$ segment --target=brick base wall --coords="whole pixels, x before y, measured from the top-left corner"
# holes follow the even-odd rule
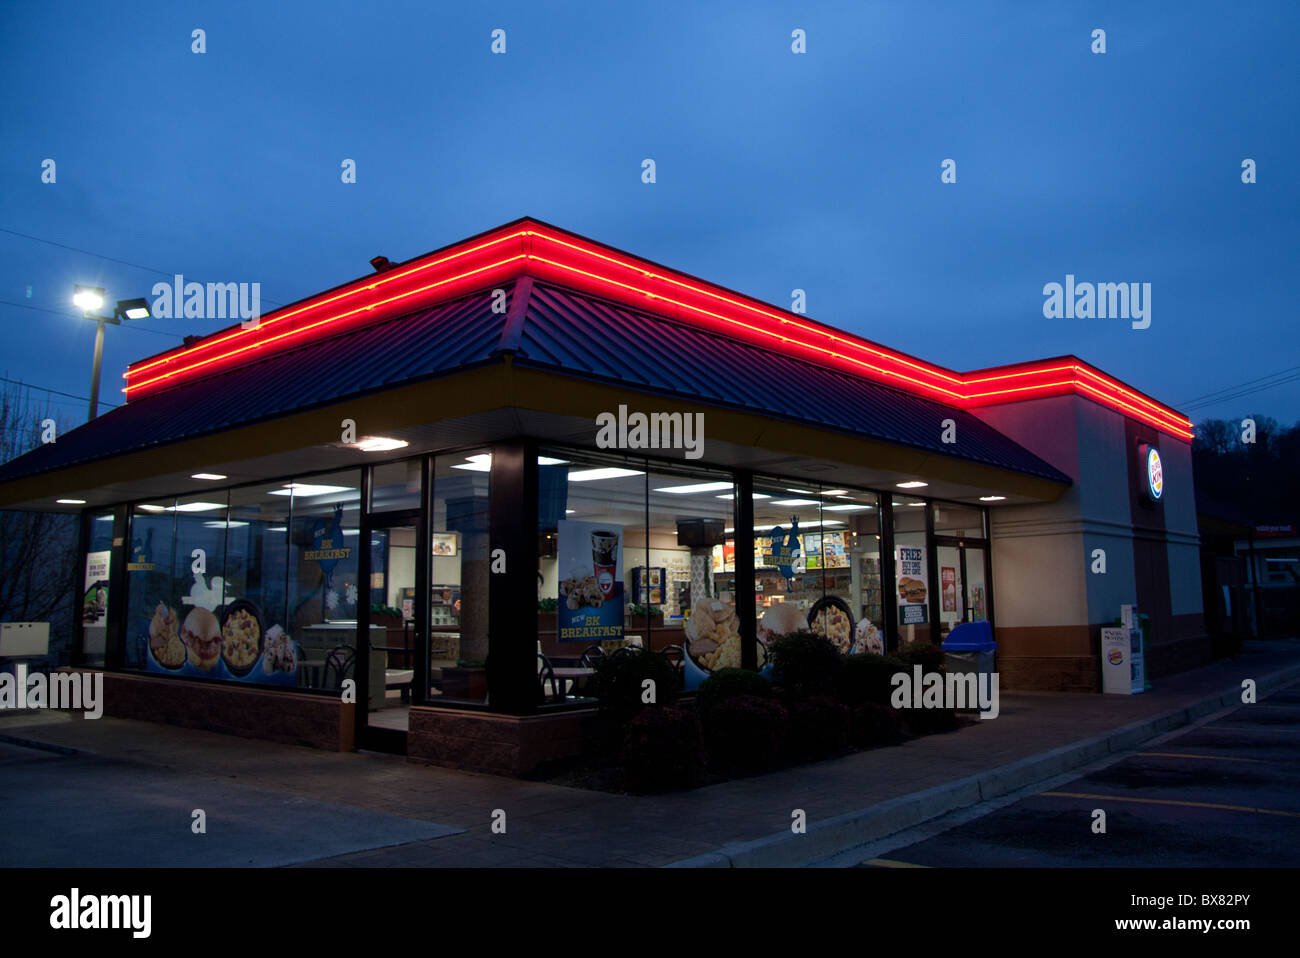
[[[1039,691],[1100,692],[1100,666],[1097,656],[1025,656],[1003,655],[999,649],[994,665],[999,674],[999,691]]]
[[[334,751],[351,751],[354,747],[355,706],[331,697],[253,688],[215,682],[186,682],[168,678],[104,672],[104,715],[148,721]],[[62,671],[90,671],[78,669],[66,669]]]
[[[425,706],[411,706],[407,743],[407,760],[448,767],[515,777],[527,774],[545,761],[579,754],[596,721],[595,709],[544,715],[518,717]]]

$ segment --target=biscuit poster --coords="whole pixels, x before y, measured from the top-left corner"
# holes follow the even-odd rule
[[[623,526],[610,524],[562,520],[557,523],[559,584],[558,605],[558,640],[562,642],[594,642],[624,638]]]

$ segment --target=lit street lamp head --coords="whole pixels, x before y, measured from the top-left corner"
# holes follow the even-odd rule
[[[129,320],[146,319],[151,315],[147,299],[143,297],[118,301],[116,305],[116,315],[123,316]]]
[[[102,307],[104,300],[104,288],[77,284],[74,291],[73,303],[88,313]]]

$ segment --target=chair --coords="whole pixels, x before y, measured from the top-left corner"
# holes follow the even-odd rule
[[[591,645],[581,653],[580,660],[581,666],[585,668],[597,668],[601,662],[605,660],[606,656],[604,650],[598,645]]]
[[[339,646],[330,652],[325,661],[322,673],[322,687],[326,688],[341,689],[345,679],[349,677],[354,666],[356,653],[354,648],[350,646]],[[335,672],[336,678],[332,685],[330,677],[331,669]]]
[[[679,645],[669,645],[660,651],[669,661],[675,669],[679,670],[684,667],[685,652],[683,647]]]
[[[548,680],[551,686],[551,696],[557,701],[563,700],[564,694],[563,686],[555,676],[551,662],[545,655],[539,652],[537,656],[538,662],[538,670],[539,690],[543,702],[548,698],[547,687]]]
[[[623,646],[613,652],[609,657],[611,659],[626,655],[634,655],[642,651],[641,646]]]

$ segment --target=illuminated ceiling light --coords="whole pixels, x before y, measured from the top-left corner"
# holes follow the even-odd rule
[[[465,463],[452,465],[451,468],[468,471],[483,472],[490,472],[491,468],[491,456],[488,454],[466,457],[469,461]]]
[[[86,500],[80,499],[57,499],[55,504],[72,505],[81,505],[86,504]]]
[[[570,473],[568,477],[569,481],[577,482],[584,481],[594,481],[643,475],[642,471],[612,467],[607,468],[599,468]]]
[[[812,490],[792,488],[787,488],[785,491],[793,493],[809,495],[807,494],[817,494]]]
[[[836,498],[849,500],[853,500],[851,496],[843,495],[837,495]]]
[[[568,460],[559,459],[550,457],[538,456],[536,461],[538,465],[552,466],[554,465],[569,464]]]
[[[75,284],[73,302],[84,311],[88,312],[102,308],[104,301],[104,289],[100,287],[95,287],[79,284]]]
[[[329,494],[353,491],[352,487],[294,482],[287,484],[281,489],[269,491],[269,495],[311,497]]]
[[[226,508],[225,503],[193,502],[180,504],[175,506],[166,507],[165,511],[182,512],[201,512],[217,510]]]
[[[192,479],[217,481],[229,478],[225,475],[210,473],[198,473],[191,476]]]
[[[136,507],[138,510],[146,512],[155,513],[166,511],[166,507],[160,505],[148,504],[141,504]]]
[[[824,506],[825,511],[842,511],[846,512],[853,511],[871,510],[874,506],[862,504],[856,504],[852,505],[842,505]]]
[[[821,495],[826,496],[842,496],[848,491],[843,489],[834,489],[832,490],[823,490]]]
[[[567,514],[575,514],[577,510],[571,509],[566,509],[565,512]]]
[[[366,437],[353,444],[354,447],[363,452],[380,452],[403,448],[409,445],[409,441],[385,437]]]
[[[751,497],[755,500],[764,500],[769,499],[772,497],[762,493],[754,492]],[[717,496],[716,498],[723,499],[730,499],[734,500],[735,496],[734,492]]]
[[[819,500],[799,499],[787,499],[783,500],[773,500],[772,504],[782,506],[791,506],[820,505]]]
[[[906,504],[910,507],[921,507],[925,506],[925,502],[910,502]]]
[[[801,532],[807,529],[834,526],[841,526],[846,524],[841,520],[823,520],[817,521],[800,522],[799,527]],[[779,523],[768,526],[755,526],[755,534],[766,536],[771,534],[780,524]],[[786,526],[780,526],[788,536],[789,530]]]
[[[733,488],[735,483],[718,481],[679,486],[656,488],[655,492],[678,494],[688,494],[712,492]]]
[[[360,536],[360,529],[342,529],[342,534],[346,536]]]
[[[903,504],[899,501],[891,500],[891,505],[894,506],[899,506]]]
[[[910,489],[915,488],[919,488],[928,486],[928,483],[921,481],[908,481],[902,482],[896,484],[898,488]]]
[[[287,526],[276,526],[272,527],[268,527],[266,531],[273,532],[287,532]]]
[[[112,521],[114,517],[111,515],[107,515],[103,516],[96,516],[94,521]]]
[[[235,528],[248,526],[248,521],[232,520],[225,521],[208,521],[203,524],[205,528],[215,528],[219,529],[226,528]]]
[[[994,501],[1001,501],[1006,499],[1006,496],[993,495],[988,496],[983,496],[979,497],[981,501],[989,502]]]

